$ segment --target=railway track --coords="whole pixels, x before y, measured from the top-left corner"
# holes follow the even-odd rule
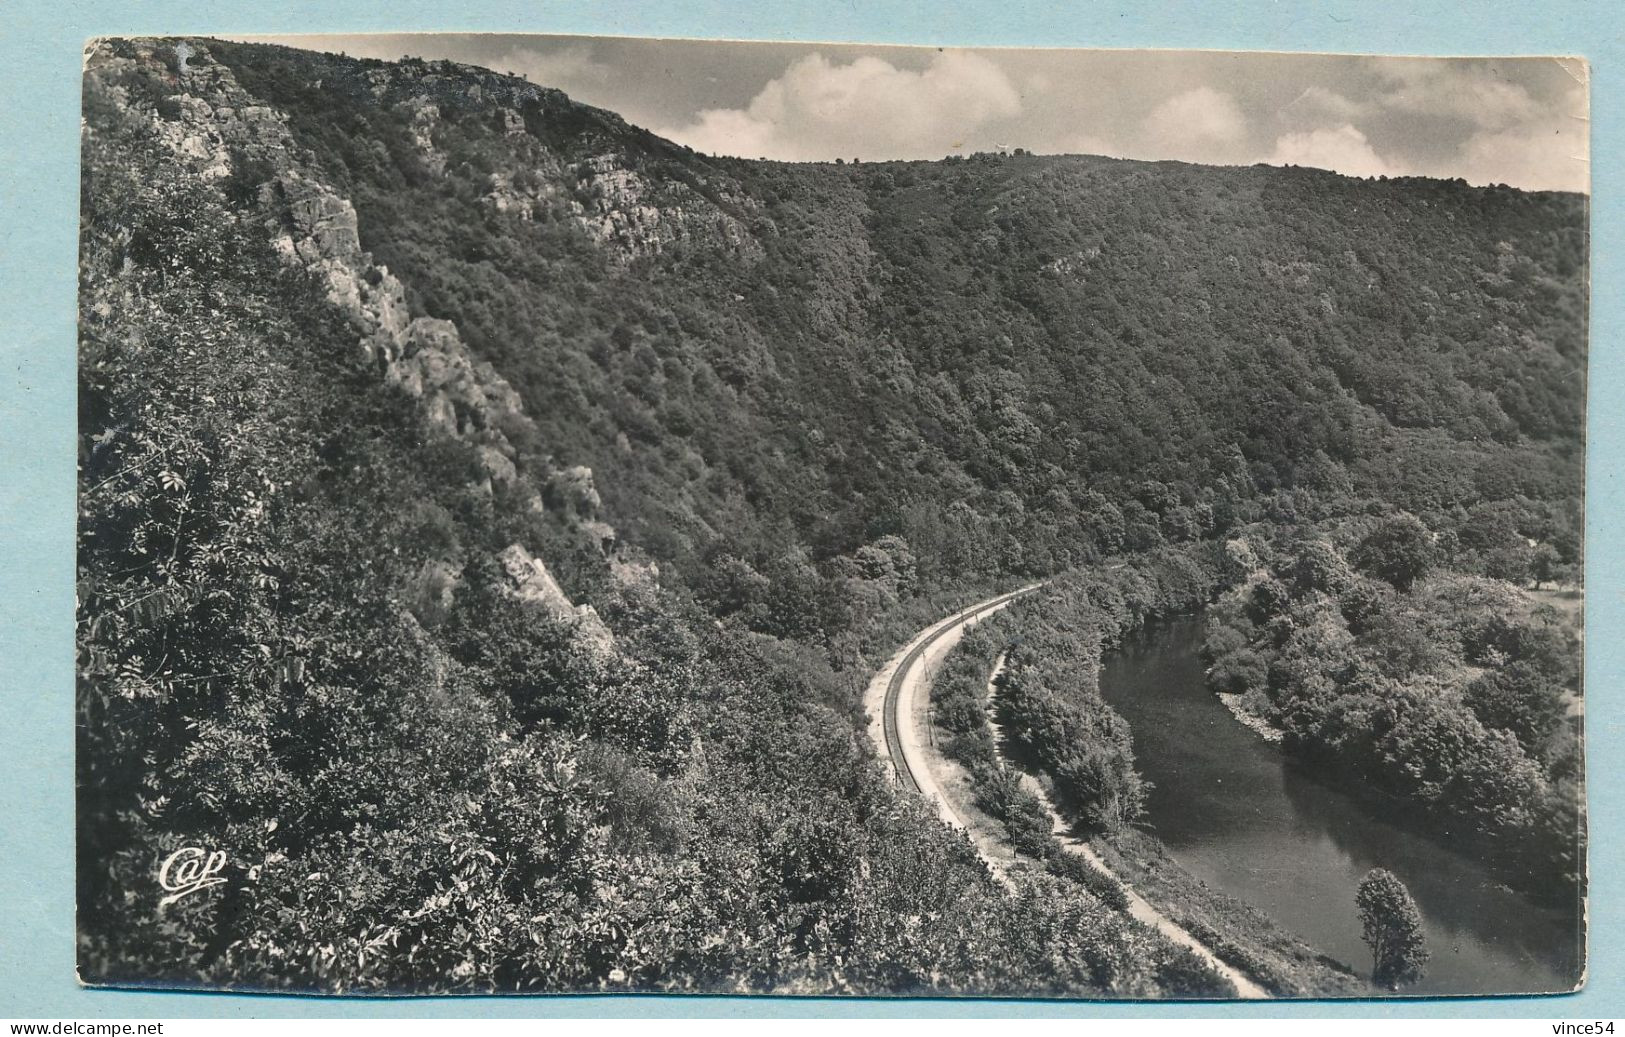
[[[926,760],[910,750],[910,740],[904,738],[905,724],[913,724],[912,706],[916,695],[929,693],[927,674],[917,672],[932,651],[948,637],[956,641],[966,628],[1043,585],[1033,584],[974,604],[929,626],[895,654],[873,679],[864,700],[872,715],[879,712],[879,724],[871,722],[871,738],[888,756],[900,784],[934,805],[943,821],[965,831],[996,878],[1015,889],[997,854],[987,844],[986,834],[974,831],[947,800],[929,770]],[[1219,959],[1206,945],[1147,901],[1129,884],[1118,878],[1129,898],[1129,914],[1142,924],[1155,929],[1174,942],[1189,948],[1234,985],[1240,999],[1268,998],[1270,994],[1239,969]],[[1113,873],[1086,840],[1074,836],[1045,793],[1041,798],[1050,815],[1056,836],[1068,852],[1077,853],[1108,875]]]
[[[934,649],[951,637],[954,641],[970,626],[1042,585],[1035,584],[985,600],[938,621],[917,635],[882,668],[871,683],[865,701],[873,716],[878,711],[879,723],[871,722],[871,737],[891,762],[899,783],[935,806],[943,821],[965,831],[997,880],[1015,889],[998,853],[988,845],[988,836],[971,828],[942,792],[919,750],[917,737],[905,738],[905,725],[914,724],[913,707],[915,696],[929,693],[928,674],[919,672]],[[1131,885],[1118,878],[1129,898],[1129,915],[1175,942],[1190,949],[1233,984],[1240,999],[1269,998],[1269,993],[1243,971],[1219,959],[1212,950],[1146,900]],[[1045,794],[1041,799],[1051,816],[1055,834],[1067,851],[1078,854],[1109,875],[1113,873],[1087,841],[1074,836]]]
[[[1035,584],[985,600],[934,624],[907,646],[889,664],[891,671],[881,705],[881,721],[885,749],[900,783],[916,793],[924,793],[930,782],[923,773],[924,761],[911,760],[903,741],[901,725],[909,721],[899,715],[905,688],[923,657],[944,638],[953,635],[1037,588]]]

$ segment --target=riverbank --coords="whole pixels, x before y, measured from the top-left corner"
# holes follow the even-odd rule
[[[1179,879],[1174,871],[1152,866],[1139,879],[1149,891],[1166,880],[1164,895],[1174,904],[1195,902],[1206,888],[1223,894],[1209,905],[1214,918],[1183,917],[1195,932],[1205,920],[1220,930],[1248,928],[1249,912],[1232,910],[1226,899],[1256,911],[1318,951],[1358,970],[1368,961],[1354,894],[1369,869],[1385,868],[1401,878],[1419,905],[1433,957],[1425,977],[1404,993],[1420,995],[1539,993],[1571,990],[1584,964],[1583,928],[1575,900],[1550,905],[1509,890],[1486,860],[1450,849],[1455,833],[1413,825],[1394,804],[1381,805],[1330,780],[1325,765],[1305,767],[1240,724],[1209,688],[1200,653],[1205,634],[1199,617],[1157,623],[1103,660],[1101,692],[1134,730],[1135,765],[1152,784],[1144,819],[1162,849],[1200,883]],[[1127,862],[1156,862],[1148,843],[1135,841],[1119,847]]]
[[[1078,696],[1095,696],[1101,641],[1116,644],[1150,617],[1197,607],[1206,597],[1202,568],[1160,557],[1149,567],[1161,578],[1149,579],[1132,563],[1095,571],[1021,603],[963,642],[933,674],[930,717],[920,717],[929,732],[930,767],[978,850],[996,872],[1013,878],[1059,874],[1082,884],[1099,899],[1144,923],[1251,997],[1368,996],[1374,992],[1359,977],[1262,913],[1216,893],[1174,862],[1155,839],[1130,830],[1114,843],[1092,836],[1093,831],[1120,829],[1121,821],[1081,830],[1069,807],[1078,796],[1101,812],[1100,786],[1059,788],[1048,766],[1088,765],[1093,758],[1112,768],[1130,810],[1137,797],[1124,724],[1101,700],[1079,703]],[[1053,746],[1054,761],[1039,756],[1043,746]],[[1007,682],[996,682],[1007,660]]]
[[[964,832],[995,879],[1019,897],[1047,887],[1053,891],[1059,878],[1081,883],[1080,898],[1117,923],[1116,910],[1158,933],[1165,943],[1149,955],[1156,983],[1164,996],[1191,998],[1266,997],[1266,990],[1209,951],[1196,939],[1100,871],[1079,875],[1057,865],[1057,853],[1038,859],[1018,851],[1007,837],[1006,825],[982,812],[982,790],[970,774],[938,749],[932,717],[931,689],[953,649],[971,628],[1008,606],[1016,597],[1035,589],[1035,585],[976,604],[930,625],[907,644],[873,677],[866,699],[881,710],[869,732],[901,782],[934,806],[943,822]],[[1124,932],[1106,924],[1096,937],[1126,939],[1133,925],[1123,918]],[[1081,854],[1096,867],[1099,859],[1085,846]],[[1132,984],[1122,991],[1133,996]],[[1057,815],[1052,825],[1062,826]]]
[[[1263,717],[1249,710],[1244,703],[1244,696],[1240,694],[1218,692],[1217,696],[1229,712],[1244,726],[1272,744],[1280,745],[1284,737],[1284,732],[1271,724]]]
[[[1572,875],[1551,873],[1544,846],[1532,851],[1509,845],[1498,834],[1474,829],[1461,816],[1438,810],[1385,790],[1377,777],[1345,757],[1299,745],[1290,750],[1285,742],[1286,732],[1247,705],[1262,698],[1262,693],[1256,690],[1243,693],[1214,691],[1214,695],[1239,725],[1271,744],[1286,764],[1305,777],[1362,804],[1366,810],[1388,822],[1433,841],[1444,851],[1468,859],[1490,871],[1505,888],[1544,906],[1564,906],[1584,899],[1583,885]],[[1519,593],[1539,605],[1541,594],[1583,600],[1582,596],[1572,588],[1537,592],[1520,587]],[[1577,695],[1566,695],[1567,714],[1574,717],[1583,713],[1583,699]],[[1575,858],[1584,858],[1579,831],[1574,832]],[[1584,788],[1576,788],[1576,801],[1584,804]],[[1212,665],[1203,672],[1211,688]]]
[[[1257,992],[1242,996],[1298,998],[1370,996],[1375,990],[1346,966],[1318,952],[1260,912],[1209,887],[1180,867],[1155,837],[1130,827],[1110,836],[1081,837],[1057,808],[1053,782],[1022,758],[1019,748],[1011,743],[989,709],[999,762],[1022,775],[1023,782],[1039,796],[1053,821],[1053,832],[1065,851],[1076,853],[1123,885],[1131,900],[1131,914],[1198,952],[1206,960],[1215,961],[1238,985]],[[996,694],[994,679],[989,681],[990,695]]]
[[[1191,951],[1231,982],[1241,999],[1260,999],[1280,992],[1259,984],[1250,970],[1240,962],[1226,959],[1210,941],[1218,933],[1209,933],[1207,940],[1149,902],[1122,873],[1104,860],[1087,839],[1076,835],[1056,807],[1054,799],[1037,776],[1011,762],[1007,754],[1008,740],[997,719],[997,710],[990,706],[997,693],[998,679],[1004,668],[1006,656],[1000,654],[987,680],[986,693],[989,704],[987,712],[992,730],[995,756],[1000,765],[1020,773],[1022,783],[1039,798],[1051,821],[1051,832],[1063,853],[1075,854],[1122,886],[1128,913],[1137,920]]]

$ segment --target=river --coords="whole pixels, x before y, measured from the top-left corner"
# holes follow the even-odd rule
[[[1482,864],[1379,817],[1378,809],[1308,777],[1276,748],[1239,723],[1207,687],[1199,651],[1203,635],[1201,617],[1185,617],[1157,624],[1106,658],[1100,683],[1106,699],[1132,724],[1137,767],[1155,786],[1148,800],[1147,825],[1185,869],[1210,885],[1257,907],[1322,951],[1360,971],[1369,971],[1370,954],[1362,941],[1353,895],[1369,868],[1385,867],[1404,880],[1421,909],[1432,956],[1425,979],[1405,992],[1437,995],[1567,991],[1576,984],[1583,954],[1579,912],[1536,903],[1499,885]]]

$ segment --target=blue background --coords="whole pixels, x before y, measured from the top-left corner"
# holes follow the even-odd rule
[[[959,0],[953,4],[879,0],[793,0],[561,3],[502,0],[327,4],[249,0],[133,3],[11,0],[0,6],[0,306],[7,324],[0,338],[0,884],[0,1016],[67,1018],[250,1016],[873,1016],[1007,1015],[1124,1016],[1489,1016],[1608,1018],[1625,1005],[1625,855],[1621,855],[1621,678],[1625,642],[1606,633],[1623,629],[1618,465],[1625,456],[1617,417],[1625,390],[1618,336],[1625,307],[1612,289],[1620,283],[1621,98],[1625,96],[1625,21],[1615,7],[1576,2],[1230,2],[1062,3],[1039,0]],[[996,1001],[605,997],[370,1000],[84,990],[74,982],[72,768],[75,355],[78,102],[83,40],[94,35],[407,31],[507,31],[929,44],[1248,49],[1369,53],[1581,55],[1592,62],[1594,202],[1588,544],[1587,688],[1592,882],[1589,981],[1582,993],[1562,998],[1191,1006]]]

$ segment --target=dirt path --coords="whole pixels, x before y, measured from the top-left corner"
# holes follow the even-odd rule
[[[890,763],[899,782],[933,803],[942,821],[966,832],[996,878],[1010,886],[1006,863],[1012,856],[983,827],[969,823],[945,792],[932,765],[937,756],[930,744],[929,691],[938,666],[970,627],[1042,585],[1037,583],[985,600],[953,614],[923,630],[899,650],[872,679],[863,699],[870,719],[869,734],[883,758]],[[1269,994],[1240,971],[1218,959],[1204,944],[1145,900],[1128,884],[1121,881],[1086,841],[1075,836],[1055,808],[1046,791],[1034,776],[1014,767],[1049,812],[1055,836],[1066,851],[1079,854],[1098,869],[1117,878],[1128,898],[1130,916],[1194,952],[1233,984],[1241,998],[1269,998]],[[1003,751],[1004,735],[990,707],[995,747],[1001,761],[1012,767]],[[987,691],[990,701],[1006,658],[1001,654],[990,676]]]
[[[1221,960],[1187,930],[1173,921],[1143,898],[1133,887],[1110,869],[1088,841],[1077,836],[1059,813],[1043,785],[1032,775],[1010,761],[1004,750],[1005,736],[993,705],[997,680],[1005,666],[1005,654],[1000,654],[987,683],[988,719],[993,731],[995,752],[1001,763],[1021,774],[1022,783],[1039,798],[1051,820],[1053,834],[1064,850],[1081,856],[1097,869],[1113,877],[1125,891],[1129,905],[1129,914],[1141,923],[1154,928],[1174,942],[1189,948],[1234,985],[1240,997],[1246,999],[1270,998],[1269,993],[1239,970]]]

